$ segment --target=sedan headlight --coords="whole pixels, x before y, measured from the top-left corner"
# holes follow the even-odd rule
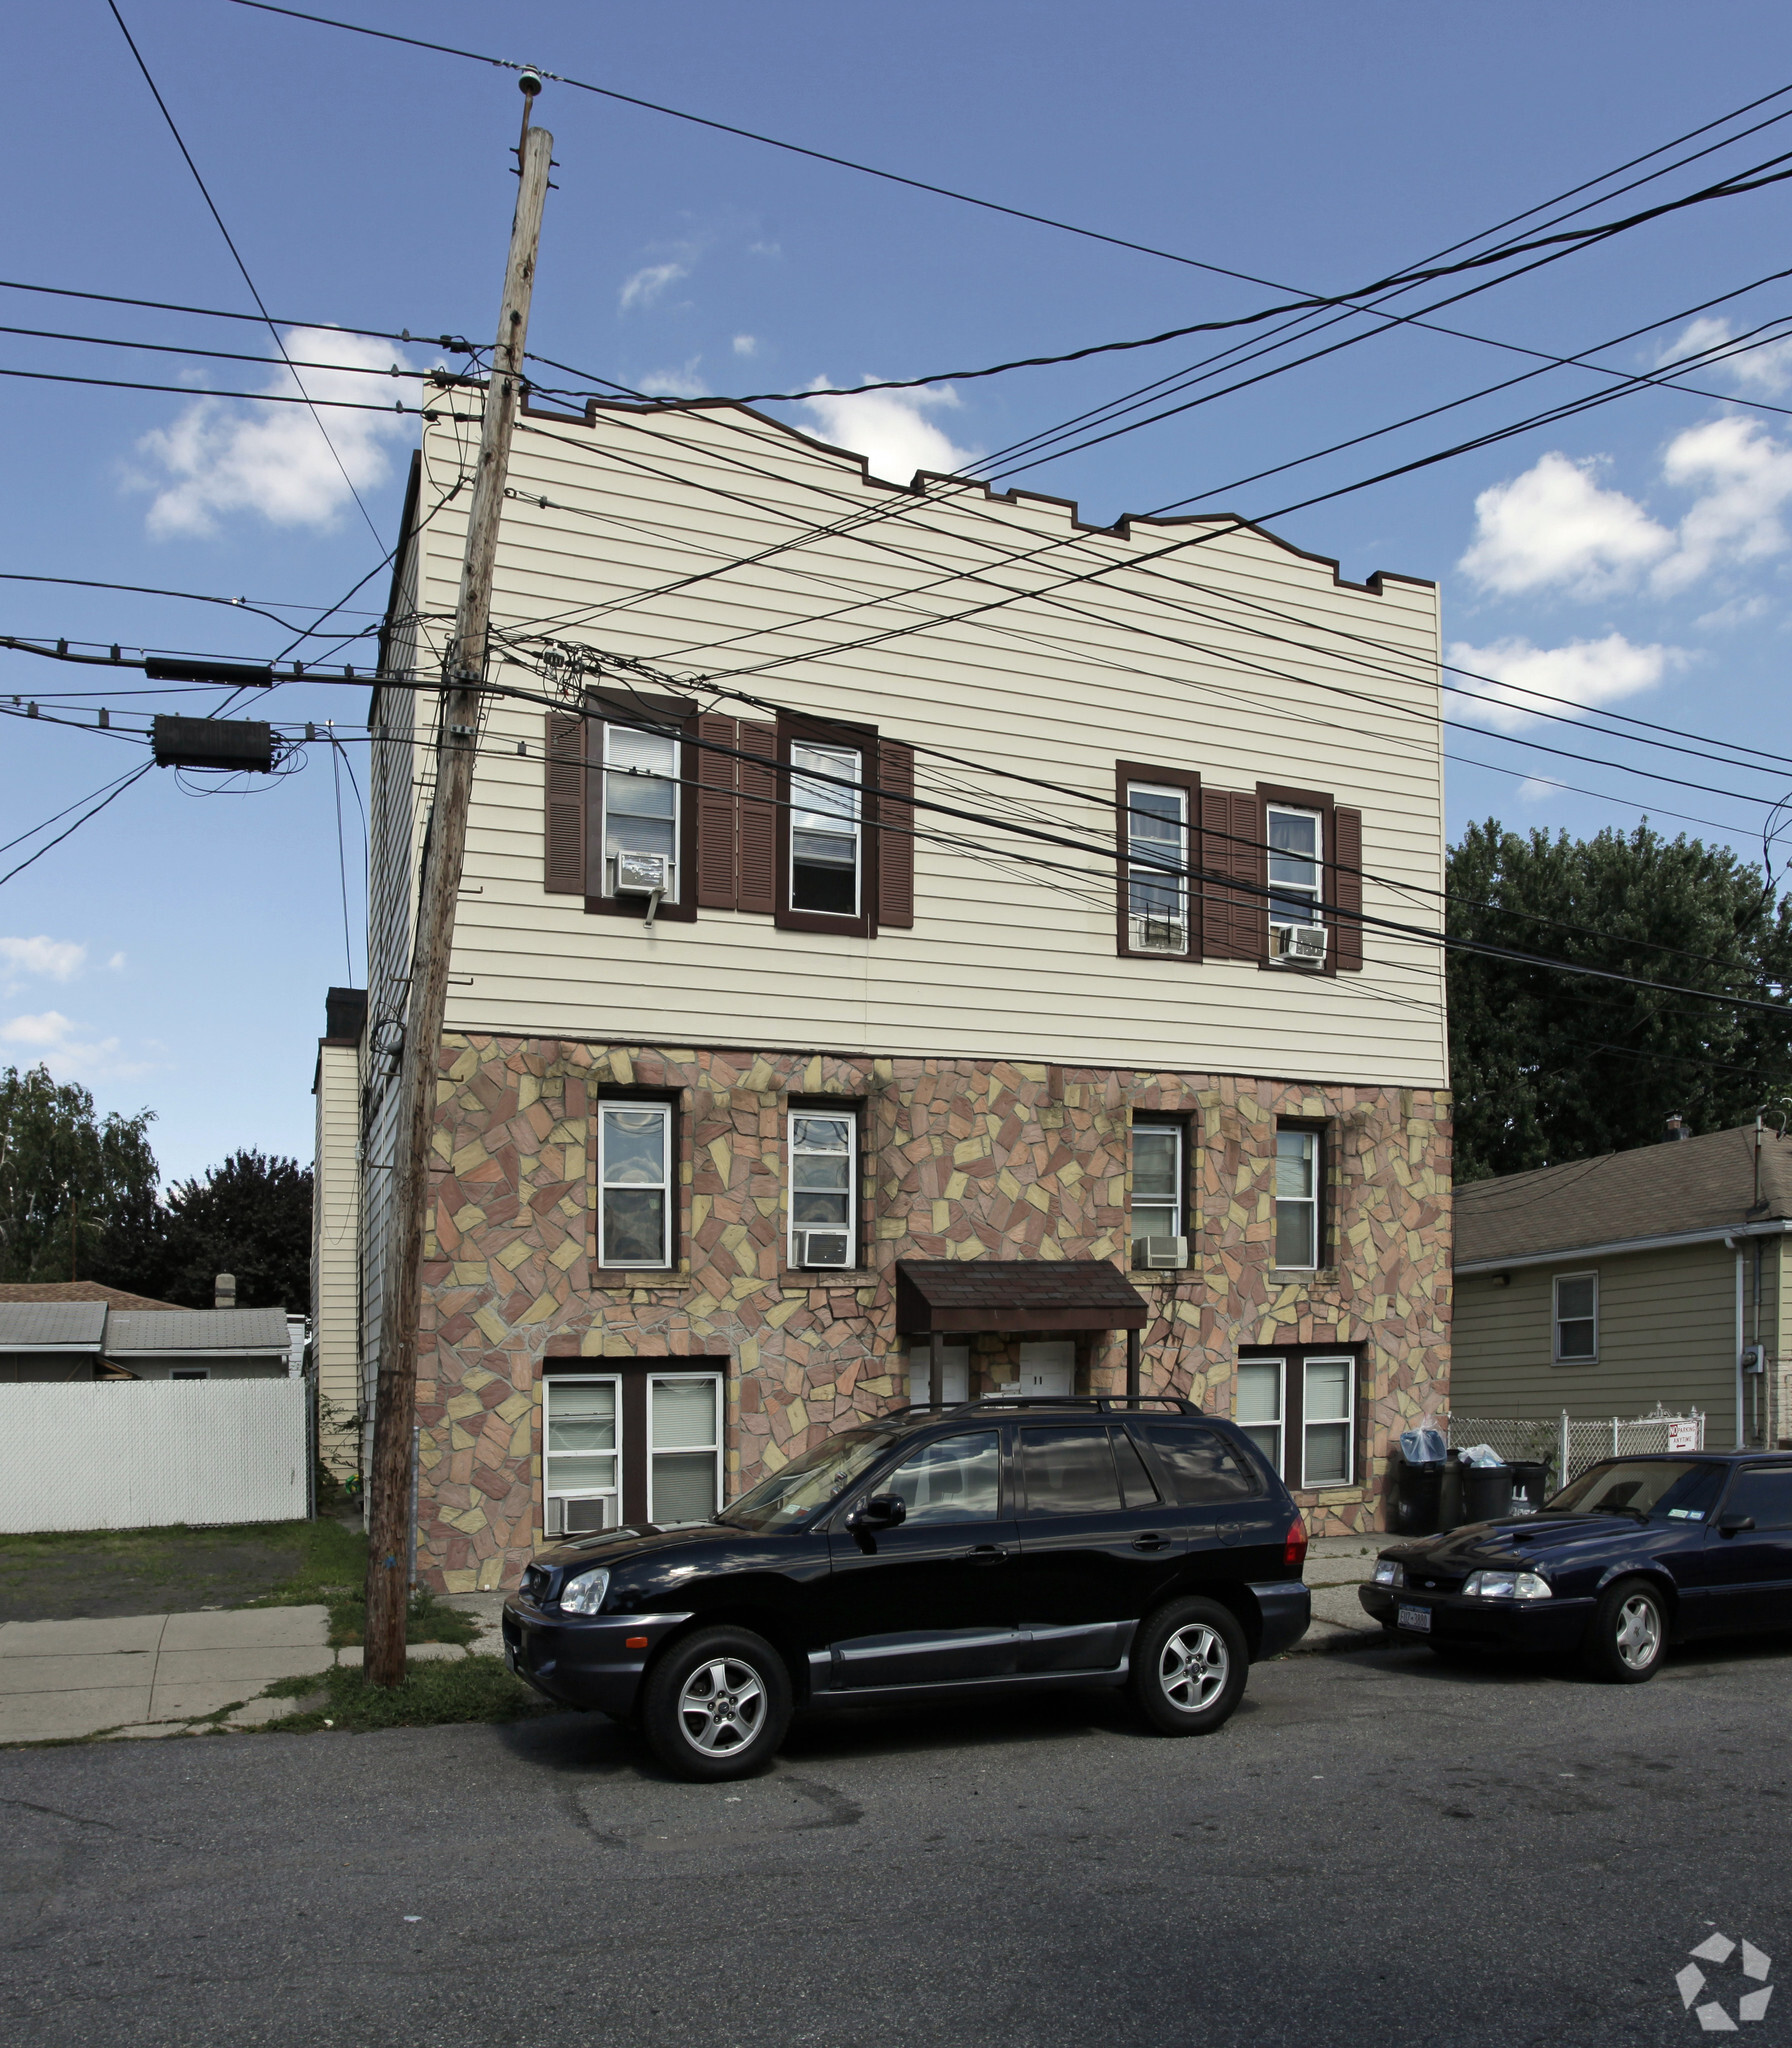
[[[1395,1560],[1383,1558],[1377,1561],[1373,1574],[1373,1584],[1397,1588],[1405,1585],[1404,1567]]]
[[[1534,1572],[1509,1570],[1479,1570],[1469,1575],[1462,1589],[1465,1596],[1495,1599],[1536,1600],[1552,1597],[1552,1589],[1546,1580]]]
[[[595,1568],[579,1574],[567,1581],[561,1590],[558,1603],[562,1611],[577,1614],[595,1614],[602,1609],[610,1583],[610,1571],[606,1568]]]

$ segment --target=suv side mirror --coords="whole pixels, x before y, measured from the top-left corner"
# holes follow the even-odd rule
[[[1720,1517],[1718,1527],[1721,1534],[1731,1536],[1744,1531],[1752,1531],[1755,1527],[1754,1517],[1746,1514],[1730,1513]]]
[[[906,1520],[906,1504],[896,1495],[876,1495],[865,1500],[849,1519],[848,1527],[855,1531],[873,1532],[895,1528]]]

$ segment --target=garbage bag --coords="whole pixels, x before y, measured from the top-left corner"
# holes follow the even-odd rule
[[[1483,1443],[1460,1451],[1458,1455],[1463,1463],[1480,1468],[1498,1467],[1506,1463],[1490,1445]]]
[[[1447,1446],[1443,1433],[1434,1427],[1426,1426],[1416,1430],[1403,1432],[1400,1438],[1401,1453],[1409,1464],[1443,1463],[1447,1455]]]

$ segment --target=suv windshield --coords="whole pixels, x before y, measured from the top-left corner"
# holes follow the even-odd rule
[[[1547,1503],[1546,1512],[1583,1514],[1629,1512],[1644,1515],[1665,1515],[1677,1520],[1702,1520],[1716,1499],[1722,1483],[1722,1467],[1710,1464],[1663,1459],[1616,1460],[1596,1466],[1582,1475]]]
[[[856,1480],[874,1460],[888,1450],[892,1440],[888,1431],[864,1429],[841,1433],[795,1459],[742,1496],[715,1519],[727,1525],[757,1531],[785,1528],[826,1507]]]

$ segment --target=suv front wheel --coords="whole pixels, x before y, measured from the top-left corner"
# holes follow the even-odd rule
[[[673,1645],[649,1673],[642,1698],[641,1723],[649,1744],[665,1767],[684,1779],[713,1782],[744,1777],[768,1763],[783,1740],[793,1709],[790,1682],[781,1657],[765,1639],[745,1629],[726,1626],[706,1628]]]
[[[1202,1598],[1175,1600],[1144,1619],[1135,1636],[1131,1659],[1130,1690],[1145,1719],[1160,1732],[1174,1736],[1212,1733],[1229,1719],[1245,1689],[1249,1654],[1237,1619],[1220,1604]]]

